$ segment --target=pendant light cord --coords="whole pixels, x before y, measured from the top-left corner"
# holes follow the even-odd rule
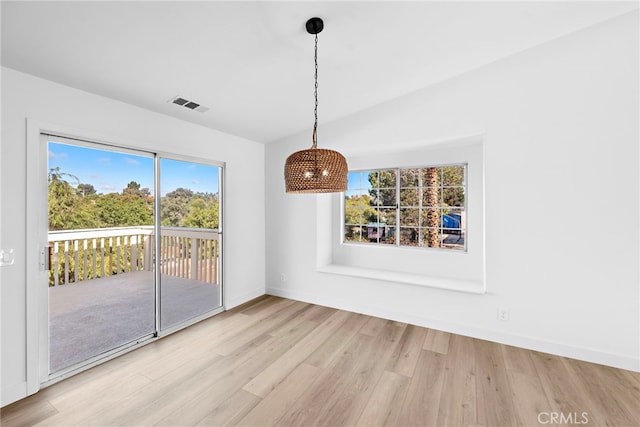
[[[318,117],[317,113],[318,105],[318,65],[317,56],[318,36],[316,32],[315,37],[314,62],[315,64],[315,74],[314,78],[315,82],[314,93],[315,102],[314,111],[314,124],[312,138],[312,148],[317,148],[317,131]]]

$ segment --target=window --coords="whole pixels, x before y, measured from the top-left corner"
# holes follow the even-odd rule
[[[466,231],[465,205],[466,183],[466,164],[455,164],[414,168],[401,168],[354,171],[349,172],[348,188],[344,200],[344,242],[350,242],[402,246],[425,247],[466,251],[465,237]]]

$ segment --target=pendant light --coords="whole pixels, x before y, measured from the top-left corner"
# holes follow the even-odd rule
[[[318,70],[317,53],[318,35],[322,30],[324,26],[322,19],[315,17],[306,22],[307,33],[315,35],[314,61],[315,65],[315,85],[314,96],[315,100],[314,115],[315,119],[313,128],[311,148],[293,153],[287,158],[284,169],[286,193],[326,193],[346,191],[348,168],[346,160],[341,154],[333,150],[317,148],[317,115],[318,99],[317,95],[318,85]]]

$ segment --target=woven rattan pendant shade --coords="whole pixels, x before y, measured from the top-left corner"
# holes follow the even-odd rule
[[[348,167],[345,158],[339,153],[335,151],[327,149],[310,148],[293,153],[287,158],[285,166],[285,184],[287,193],[325,193],[346,191]]]
[[[308,20],[306,24],[307,33],[315,34],[315,50],[314,54],[315,70],[315,107],[314,111],[315,119],[313,130],[311,148],[293,153],[286,160],[284,172],[286,193],[326,193],[346,191],[348,170],[346,159],[337,151],[317,148],[317,113],[318,99],[317,94],[318,84],[317,45],[318,39],[317,34],[322,31],[324,25],[322,20],[316,17]]]

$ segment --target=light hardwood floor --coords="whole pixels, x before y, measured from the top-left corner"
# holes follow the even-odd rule
[[[595,426],[640,426],[640,374],[348,312],[275,297],[264,297],[212,318],[45,389],[1,410],[2,427],[31,425],[54,426],[118,425],[129,426],[207,426],[230,425],[265,426],[383,426],[530,426],[567,424]]]

